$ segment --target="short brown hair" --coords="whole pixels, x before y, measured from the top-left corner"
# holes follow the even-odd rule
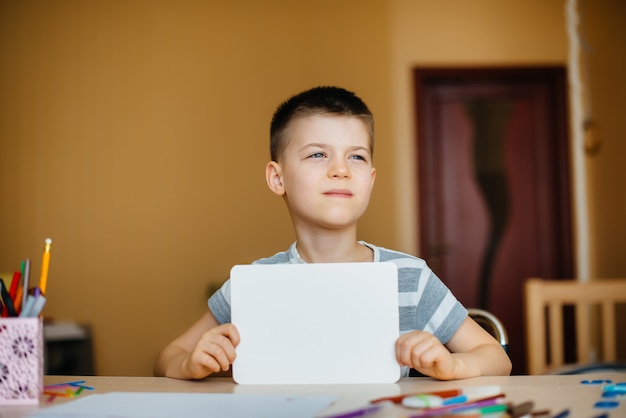
[[[357,117],[365,122],[369,129],[370,135],[370,151],[373,156],[374,144],[374,120],[373,115],[365,103],[352,92],[339,87],[319,86],[298,94],[285,101],[278,107],[273,116],[270,128],[270,151],[271,159],[277,162],[286,146],[286,141],[283,134],[290,122],[301,116],[315,114],[333,114]]]

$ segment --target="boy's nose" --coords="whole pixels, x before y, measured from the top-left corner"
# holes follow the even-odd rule
[[[329,176],[333,178],[342,178],[349,177],[350,173],[348,166],[346,161],[342,159],[341,160],[333,160],[329,168]]]

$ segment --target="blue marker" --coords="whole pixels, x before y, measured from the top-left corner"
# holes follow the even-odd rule
[[[595,409],[596,408],[607,409],[613,409],[618,407],[620,403],[617,401],[599,401],[594,404]]]
[[[23,306],[20,315],[23,318],[30,317],[30,312],[32,309],[35,303],[35,297],[31,295],[28,295],[26,302]]]
[[[614,383],[609,379],[596,379],[594,380],[582,380],[581,382],[582,384],[591,385],[610,384]]]
[[[37,297],[31,311],[29,316],[32,317],[38,317],[41,313],[47,301],[45,296],[41,295],[41,296]]]
[[[626,394],[626,385],[622,384],[611,384],[602,387],[603,392],[609,392],[617,394]]]
[[[565,418],[569,416],[570,412],[570,410],[568,409],[566,409],[561,412],[555,415],[553,418]]]

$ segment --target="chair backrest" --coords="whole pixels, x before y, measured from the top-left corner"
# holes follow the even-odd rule
[[[473,319],[499,342],[507,353],[508,355],[508,343],[509,345],[508,335],[504,326],[500,320],[496,316],[489,312],[478,308],[468,308],[468,314]]]
[[[525,282],[525,300],[526,342],[529,374],[537,375],[552,372],[566,365],[564,361],[564,337],[563,306],[574,306],[574,315],[577,364],[586,364],[594,361],[590,358],[593,335],[592,330],[599,326],[602,350],[602,362],[616,361],[616,322],[615,305],[621,303],[626,303],[626,279],[610,279],[581,282],[573,280],[546,280],[531,278]],[[592,321],[592,310],[593,306],[599,306],[599,321]]]

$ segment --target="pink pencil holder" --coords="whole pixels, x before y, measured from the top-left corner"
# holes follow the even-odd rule
[[[14,405],[37,404],[43,390],[43,320],[39,318],[0,318],[0,405]]]

